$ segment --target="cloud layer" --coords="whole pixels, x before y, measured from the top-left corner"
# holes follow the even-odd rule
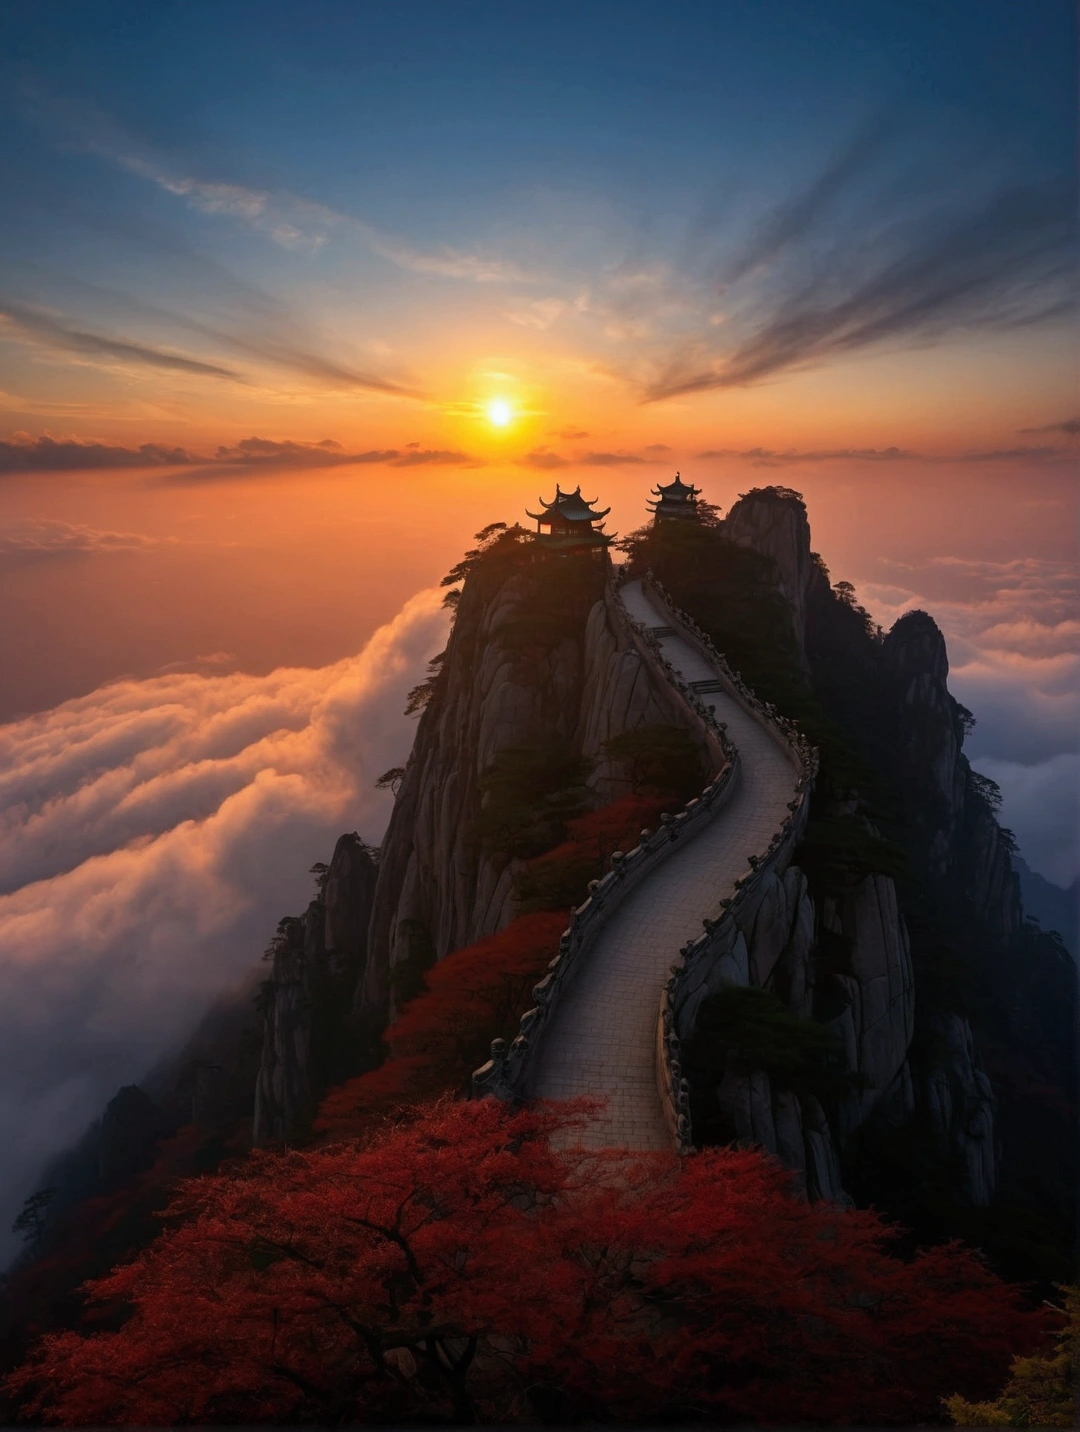
[[[0,443],[0,474],[39,471],[60,471],[202,467],[203,471],[189,476],[202,477],[216,475],[223,469],[318,468],[377,463],[406,467],[421,465],[479,465],[476,459],[459,450],[422,448],[419,443],[409,443],[400,448],[349,451],[329,438],[316,443],[250,437],[230,446],[220,445],[212,455],[199,454],[178,446],[146,443],[134,448],[96,442],[17,435]]]
[[[904,611],[917,607],[931,611],[948,636],[951,691],[976,714],[977,726],[965,745],[974,768],[998,782],[1003,792],[1002,822],[1015,831],[1027,863],[1054,882],[1067,886],[1080,871],[1080,752],[1080,592],[1074,564],[1030,557],[1004,561],[938,557],[919,567],[883,559],[880,564],[893,573],[893,583],[859,583],[859,597],[886,626]]]
[[[184,1037],[210,999],[252,971],[281,914],[301,911],[311,894],[310,864],[327,857],[339,832],[352,828],[377,841],[388,816],[388,798],[372,788],[377,775],[406,756],[412,726],[401,717],[405,694],[444,640],[446,620],[437,592],[419,593],[357,656],[321,669],[281,669],[264,677],[179,674],[113,684],[47,712],[0,728],[0,951],[0,1146],[0,1227],[7,1228],[45,1160],[78,1136],[120,1084],[139,1079],[160,1055]]]

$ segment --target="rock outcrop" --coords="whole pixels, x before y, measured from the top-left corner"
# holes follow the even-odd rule
[[[136,1085],[129,1085],[121,1088],[107,1106],[101,1119],[97,1141],[99,1188],[108,1191],[124,1183],[153,1162],[160,1140],[172,1131],[164,1113],[143,1089]]]
[[[342,835],[324,875],[319,898],[311,902],[303,916],[283,918],[268,951],[272,971],[262,990],[263,1050],[256,1082],[253,1139],[256,1144],[296,1141],[308,1133],[323,1088],[352,1072],[364,1053],[363,1033],[349,1017],[354,991],[363,974],[367,953],[367,935],[376,880],[376,864],[358,834]]]
[[[993,1195],[998,1154],[993,1093],[968,1016],[947,1002],[926,1008],[916,1040],[915,984],[910,939],[893,880],[881,874],[811,896],[795,867],[766,884],[752,921],[744,926],[745,958],[716,973],[718,981],[757,984],[780,995],[794,1014],[813,1016],[833,1030],[844,1052],[850,1087],[807,1114],[806,1101],[782,1101],[762,1070],[726,1077],[719,1096],[742,1141],[761,1141],[818,1190],[839,1189],[838,1171],[853,1154],[869,1121],[919,1129],[961,1171],[958,1197],[982,1207]],[[1008,939],[1023,925],[1018,880],[1012,869],[1010,844],[962,751],[965,715],[947,689],[948,661],[944,637],[931,615],[917,610],[903,615],[883,640],[866,633],[861,668],[869,699],[885,716],[874,733],[883,766],[902,794],[909,860],[929,889],[962,892],[993,939]],[[818,623],[829,621],[827,582],[811,551],[806,511],[796,493],[774,488],[750,492],[735,504],[724,524],[724,536],[773,560],[781,590],[790,602],[811,685],[815,673],[807,642],[809,606]]]
[[[498,752],[514,748],[556,746],[597,763],[590,781],[603,803],[629,790],[616,767],[606,759],[602,745],[610,737],[648,725],[676,724],[697,733],[676,695],[655,680],[611,615],[604,589],[606,570],[598,561],[554,558],[536,569],[518,564],[503,575],[480,570],[469,574],[460,598],[455,623],[431,701],[424,712],[383,845],[371,932],[371,957],[357,996],[357,1009],[385,1022],[393,1009],[395,972],[415,958],[418,946],[433,960],[499,930],[512,918],[515,862],[488,854],[472,833],[482,804],[478,782]],[[543,607],[561,582],[570,588],[553,616]]]
[[[754,490],[738,499],[731,507],[722,527],[725,538],[740,546],[749,547],[772,560],[775,566],[781,593],[792,604],[794,629],[801,657],[806,660],[807,607],[813,585],[822,578],[811,555],[809,526],[805,506],[799,494],[780,488]]]

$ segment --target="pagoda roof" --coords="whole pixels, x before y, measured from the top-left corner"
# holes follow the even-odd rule
[[[674,480],[667,485],[657,484],[653,491],[657,497],[683,501],[690,500],[700,494],[701,489],[682,482],[680,473],[677,472]]]
[[[540,514],[527,510],[528,516],[539,522],[557,521],[591,523],[599,521],[608,515],[610,508],[598,511],[593,508],[597,499],[584,499],[579,485],[573,493],[563,493],[557,483],[555,498],[549,503],[541,497],[537,499],[544,510]]]

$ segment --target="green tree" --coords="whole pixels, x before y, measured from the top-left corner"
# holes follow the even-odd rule
[[[1080,1287],[1063,1287],[1065,1323],[1052,1354],[1016,1358],[1011,1365],[1011,1377],[1000,1397],[994,1401],[973,1403],[958,1395],[946,1399],[944,1404],[953,1423],[958,1426],[1071,1427],[1080,1425],[1080,1409],[1078,1405],[1080,1356]]]

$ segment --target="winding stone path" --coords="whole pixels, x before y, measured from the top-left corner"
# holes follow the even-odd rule
[[[765,852],[796,791],[796,769],[780,745],[727,694],[701,690],[702,700],[711,707],[740,753],[740,769],[735,787],[717,816],[662,863],[615,911],[554,1011],[529,1082],[532,1097],[561,1099],[584,1095],[605,1097],[607,1105],[579,1136],[586,1146],[651,1150],[672,1147],[657,1088],[655,1052],[657,1020],[662,989],[682,945],[701,934],[703,917],[717,918],[720,899],[734,895],[734,880],[749,873],[748,856]],[[665,635],[667,615],[656,607],[637,581],[621,588],[623,602],[634,620],[657,631],[664,656],[688,684],[716,680],[720,677],[701,649],[678,634]]]

